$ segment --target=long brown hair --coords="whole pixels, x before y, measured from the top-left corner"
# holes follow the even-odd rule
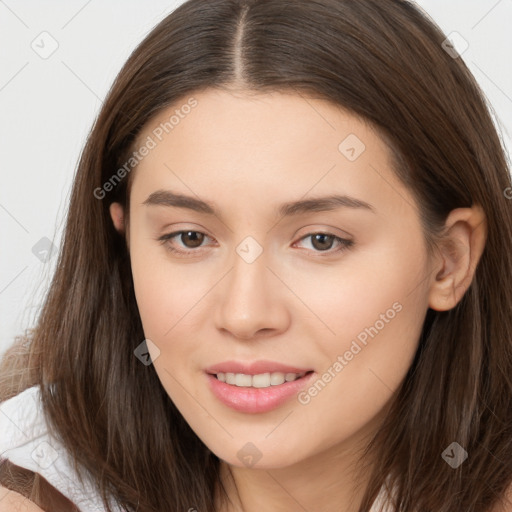
[[[428,310],[416,356],[385,421],[366,451],[376,462],[360,511],[368,511],[387,475],[396,493],[396,511],[488,512],[512,482],[512,291],[512,207],[505,191],[511,186],[506,157],[484,97],[463,60],[443,50],[444,33],[413,3],[402,0],[189,0],[160,22],[130,56],[111,88],[82,153],[75,178],[58,266],[30,345],[31,377],[3,392],[2,400],[30,385],[40,384],[45,412],[78,466],[92,473],[105,498],[112,496],[129,511],[214,511],[214,491],[220,487],[219,460],[195,435],[165,392],[152,366],[143,366],[133,352],[145,337],[135,301],[128,250],[124,239],[114,228],[107,209],[113,200],[128,204],[130,172],[114,187],[103,187],[128,160],[139,132],[157,112],[204,89],[237,87],[256,92],[287,91],[327,100],[342,107],[375,126],[393,152],[396,173],[418,199],[426,240],[436,240],[448,213],[455,208],[481,204],[487,217],[487,243],[471,285],[457,306],[447,312]],[[470,459],[453,470],[440,455],[454,440],[467,450]]]

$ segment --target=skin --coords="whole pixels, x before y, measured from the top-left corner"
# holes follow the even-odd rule
[[[387,146],[371,127],[329,102],[293,94],[252,94],[242,91],[209,90],[193,95],[199,103],[138,165],[132,180],[129,219],[120,204],[111,205],[112,222],[125,235],[130,252],[136,297],[146,337],[159,349],[151,349],[158,377],[178,409],[202,441],[221,459],[221,471],[232,505],[221,510],[253,512],[263,510],[356,511],[364,492],[365,476],[356,475],[355,465],[412,363],[427,308],[443,311],[454,307],[468,288],[485,244],[485,217],[480,207],[453,209],[446,221],[447,243],[428,258],[415,198],[394,175]],[[208,388],[204,368],[229,359],[247,361],[267,359],[314,370],[319,378],[349,347],[358,334],[372,325],[397,302],[402,308],[306,406],[294,398],[269,413],[248,414],[234,411],[217,400]],[[276,213],[277,206],[285,202],[337,193],[349,195],[371,204],[374,210],[347,208],[282,217]],[[168,189],[213,203],[219,215],[209,215],[182,208],[144,204],[151,193]],[[353,133],[365,144],[365,150],[352,162],[338,150],[339,143]],[[250,264],[235,249],[248,235],[255,239],[264,252]],[[324,252],[309,234],[327,233],[354,241],[352,246],[339,251],[336,239]],[[256,446],[262,457],[252,466],[245,465],[236,454],[249,442]],[[174,105],[151,120],[139,136],[142,142],[178,108]],[[206,234],[198,249],[191,239],[178,235],[164,244],[157,238],[182,229]],[[239,501],[226,471],[230,468],[241,496]],[[182,256],[169,250],[169,246],[186,253]]]
[[[5,488],[0,486],[0,512],[44,512],[43,510],[27,498],[18,493],[9,490]]]

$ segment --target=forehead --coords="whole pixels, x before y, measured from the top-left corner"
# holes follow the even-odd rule
[[[323,100],[298,94],[276,92],[261,94],[210,89],[184,97],[159,113],[144,127],[135,144],[136,149],[150,142],[151,150],[141,159],[134,172],[132,192],[142,200],[157,189],[168,188],[220,202],[226,199],[230,203],[256,201],[260,207],[267,201],[284,202],[309,195],[321,195],[332,192],[349,194],[376,205],[384,213],[403,213],[416,207],[413,198],[394,173],[390,149],[372,126],[339,106]]]

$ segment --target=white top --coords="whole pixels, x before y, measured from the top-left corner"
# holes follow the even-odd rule
[[[86,477],[83,487],[71,462],[70,456],[62,444],[50,433],[43,413],[39,386],[35,386],[0,404],[0,458],[9,460],[14,464],[39,474],[43,477],[55,488],[76,505],[83,512],[103,512],[104,508],[99,492],[92,482]],[[124,511],[112,502],[112,507],[116,512]]]
[[[24,391],[18,395],[0,404],[0,459],[7,459],[16,465],[39,474],[44,478],[56,489],[77,506],[81,512],[104,512],[104,507],[98,490],[88,478],[82,486],[73,466],[69,455],[65,447],[50,433],[43,413],[39,386],[34,386]],[[385,501],[384,488],[379,495],[370,512],[381,512],[381,506]],[[112,502],[112,509],[119,512],[124,510]],[[391,508],[383,508],[382,512],[391,512]]]

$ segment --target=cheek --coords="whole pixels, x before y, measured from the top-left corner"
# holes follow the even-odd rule
[[[132,238],[133,242],[130,249],[131,262],[135,293],[137,303],[145,335],[157,344],[172,336],[174,327],[179,324],[180,329],[186,328],[188,322],[193,316],[191,308],[200,301],[206,292],[205,283],[195,279],[190,266],[185,265],[186,269],[181,269],[169,261],[164,248],[150,240],[138,237],[136,232]]]
[[[301,298],[309,310],[307,317],[311,317],[310,313],[314,313],[318,320],[308,322],[317,332],[310,331],[310,339],[319,339],[319,333],[326,347],[331,344],[338,350],[344,348],[346,342],[357,337],[363,341],[371,335],[367,331],[374,325],[379,332],[389,331],[389,325],[421,324],[419,313],[425,313],[427,308],[427,293],[423,284],[427,275],[427,261],[420,234],[412,233],[413,243],[402,236],[383,236],[368,247],[364,246],[345,254],[338,264],[303,268],[283,268],[281,273],[293,284],[294,293]]]
[[[336,347],[331,345],[331,352],[319,378],[299,396],[299,401],[304,407],[304,417],[310,417],[312,431],[319,428],[321,423],[325,431],[325,436],[320,443],[326,448],[341,438],[346,437],[370,424],[387,406],[409,370],[416,352],[423,318],[412,304],[402,301],[402,309],[396,307],[388,310],[387,323],[383,320],[367,322],[365,329],[360,330],[360,337],[343,338]]]
[[[358,264],[365,268],[350,279],[348,273],[344,281],[337,280],[338,288],[329,308],[328,301],[322,306],[327,315],[325,319],[337,334],[326,338],[331,342],[319,342],[326,358],[319,380],[301,396],[302,404],[325,411],[326,421],[339,422],[341,418],[348,430],[357,429],[370,420],[387,403],[406,375],[415,355],[428,304],[426,283],[422,279],[426,270],[426,260],[422,252],[420,243],[417,250],[401,250],[391,249],[379,251],[379,260],[361,258]],[[333,438],[338,434],[333,430]]]
[[[425,277],[427,262],[420,239],[415,249],[400,242],[384,245],[365,254],[361,251],[340,271],[332,273],[322,293],[319,288],[308,296],[312,310],[320,312],[321,319],[325,328],[319,337],[319,322],[306,324],[306,329],[310,328],[307,338],[316,340],[318,352],[322,352],[321,382],[304,396],[304,402],[315,400],[320,408],[332,409],[332,403],[344,402],[342,408],[368,418],[384,405],[398,387],[409,369],[415,354],[428,306],[428,293]],[[313,286],[311,279],[303,277],[302,292]]]

